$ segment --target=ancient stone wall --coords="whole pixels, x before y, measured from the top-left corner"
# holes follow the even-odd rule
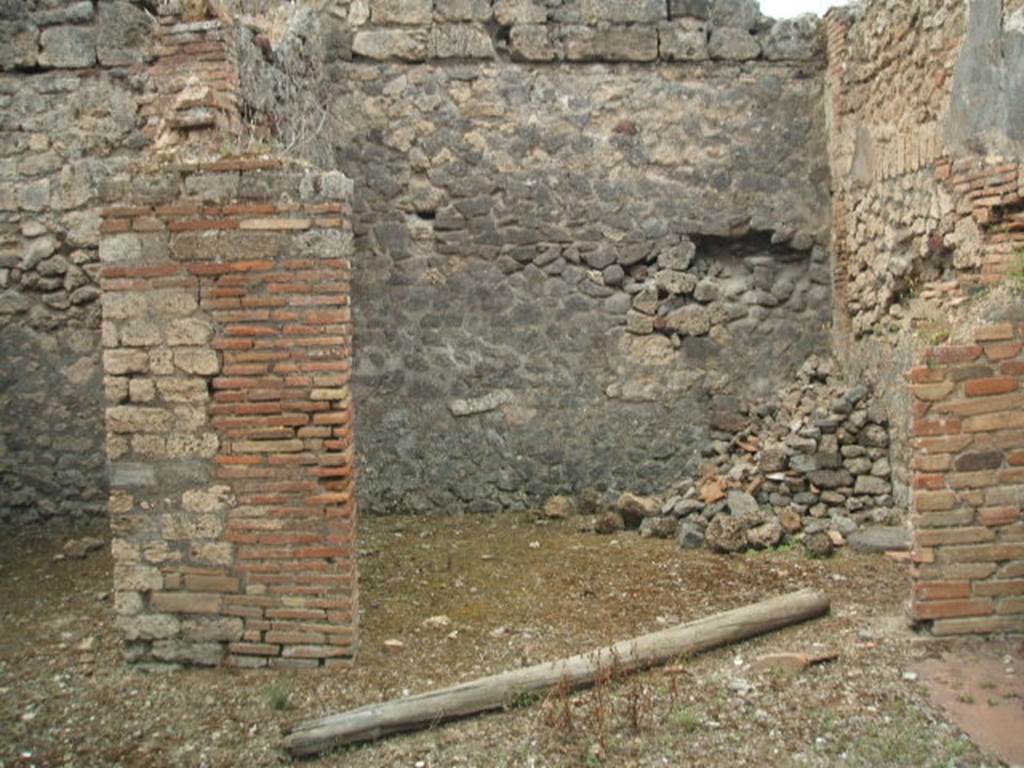
[[[930,623],[933,634],[942,635],[996,631],[1017,632],[1024,630],[1024,426],[1024,325],[1016,321],[977,327],[973,344],[937,347],[926,352],[921,365],[909,373],[914,398],[913,487],[915,558],[912,619]]]
[[[851,376],[872,378],[893,422],[897,497],[907,499],[911,404],[901,375],[916,358],[916,350],[950,339],[965,304],[989,287],[1004,283],[1022,241],[1020,152],[1000,114],[1006,104],[985,102],[981,94],[1002,92],[997,82],[1012,80],[1020,65],[1009,62],[1022,34],[1015,31],[1012,6],[996,0],[933,0],[912,4],[886,0],[874,0],[854,8],[832,10],[827,19],[829,47],[828,90],[829,153],[833,182],[833,254],[836,348]],[[983,125],[963,117],[973,97],[976,112],[988,115]]]
[[[850,376],[872,379],[892,422],[894,478],[898,497],[912,499],[916,565],[912,619],[932,623],[936,634],[1019,630],[1020,498],[1017,358],[1020,352],[1015,270],[1024,235],[1020,124],[1011,117],[1018,106],[1005,89],[1023,75],[1021,4],[992,0],[903,2],[874,0],[850,10],[832,10],[827,18],[829,46],[828,92],[829,148],[834,190],[833,237],[836,347]],[[902,372],[921,359],[925,365],[912,369],[908,388]],[[1002,315],[1012,322],[989,325]]]
[[[134,67],[143,59],[149,18],[128,2],[19,2],[0,4],[0,218],[0,492],[0,523],[32,521],[54,517],[77,518],[104,513],[106,496],[102,433],[100,371],[97,197],[107,178],[130,165],[146,142],[138,105],[145,86]]]
[[[653,492],[695,469],[715,420],[728,421],[747,397],[775,387],[826,341],[830,280],[826,248],[828,203],[819,29],[813,22],[771,24],[750,3],[482,2],[336,3],[325,19],[325,142],[337,167],[356,180],[354,302],[358,343],[354,378],[360,409],[361,496],[367,512],[516,509],[587,487]]]
[[[109,193],[118,205],[105,209],[99,253],[103,269],[103,355],[116,611],[133,660],[179,663],[303,667],[351,659],[355,642],[355,505],[351,485],[354,457],[350,392],[351,322],[349,307],[351,183],[338,172],[316,173],[284,167],[275,160],[233,160],[197,165],[165,166],[157,172],[118,180]]]

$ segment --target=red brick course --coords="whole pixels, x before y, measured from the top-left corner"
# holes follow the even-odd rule
[[[1024,618],[1018,606],[1024,585],[1019,576],[1024,570],[1024,528],[1021,524],[1024,489],[1024,401],[1022,394],[1024,324],[1007,322],[976,328],[974,345],[939,347],[926,352],[922,366],[907,372],[915,404],[912,471],[915,567],[911,615],[916,622],[929,622],[935,635],[1024,631]],[[982,172],[969,183],[978,184],[988,177]]]

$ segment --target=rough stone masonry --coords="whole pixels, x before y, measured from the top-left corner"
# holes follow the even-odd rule
[[[117,521],[119,606],[139,657],[214,662],[228,650],[232,662],[310,664],[352,652],[342,628],[355,607],[351,530],[313,504],[339,551],[268,539],[311,532],[239,527],[248,510],[291,509],[317,485],[344,507],[345,480],[310,473],[346,452],[315,418],[360,404],[361,498],[369,512],[521,509],[557,493],[661,492],[679,477],[694,476],[716,425],[791,381],[808,355],[834,345],[849,376],[870,380],[891,427],[892,497],[897,505],[911,503],[918,447],[910,438],[917,402],[901,375],[924,348],[977,323],[971,301],[1007,281],[1022,243],[1019,105],[1006,98],[1021,81],[1023,0],[871,0],[818,21],[764,19],[753,0],[361,0],[177,2],[0,0],[0,357],[0,518],[13,522],[101,514],[108,491],[104,462],[104,396],[109,410],[112,519]],[[313,397],[314,382],[294,383],[312,419],[298,424],[293,412],[228,415],[222,408],[269,408],[280,381],[242,387],[238,379],[300,375],[210,344],[272,341],[292,321],[231,319],[215,301],[243,300],[309,247],[312,234],[349,231],[355,238],[331,258],[351,258],[356,335],[351,398]],[[155,330],[100,326],[100,280],[111,303],[154,300],[157,310],[209,325],[211,338],[171,345],[171,316]],[[299,157],[355,178],[353,197],[332,176],[291,166],[199,166],[189,161],[251,155]],[[1009,442],[997,482],[1012,499],[992,529],[1001,542],[1020,535],[1020,497]],[[116,269],[150,268],[142,243],[165,238],[176,272],[116,276]],[[268,269],[200,275],[187,265],[227,263],[242,248]],[[288,581],[274,546],[308,550],[297,567],[311,582]],[[222,222],[202,236],[169,228],[184,221]],[[1012,562],[987,577],[1013,597]],[[926,580],[925,558],[959,555],[921,544],[915,556]],[[958,506],[944,536],[975,526]],[[281,244],[270,258],[253,243],[254,230]],[[279,231],[242,222],[309,220]],[[188,239],[225,250],[173,252]],[[227,365],[265,365],[263,373],[226,373]],[[1022,617],[993,604],[1002,628]],[[295,461],[300,480],[282,480],[287,461]],[[335,607],[288,604],[333,599]]]

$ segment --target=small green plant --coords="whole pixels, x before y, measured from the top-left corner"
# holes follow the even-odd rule
[[[1008,271],[1008,275],[1010,287],[1015,293],[1024,294],[1024,249],[1020,249],[1016,254],[1011,261]]]
[[[270,707],[277,711],[282,711],[288,708],[290,703],[290,691],[284,686],[275,684],[265,686],[264,693]]]
[[[961,764],[961,759],[969,749],[970,742],[958,738],[946,729],[938,728],[911,702],[893,702],[883,709],[881,720],[870,735],[854,736],[842,728],[831,734],[830,744],[824,749],[829,755],[843,755],[843,764],[860,768],[947,768]]]
[[[531,707],[542,699],[541,695],[536,692],[519,692],[510,698],[505,706],[505,710],[514,710],[525,709]]]
[[[701,720],[697,708],[693,706],[679,707],[672,714],[672,720],[673,724],[685,733],[691,733],[697,730],[701,724]]]
[[[949,340],[951,333],[951,327],[946,321],[928,321],[921,324],[916,328],[918,337],[928,346],[937,346],[945,343]]]
[[[980,685],[981,690],[994,690],[997,686],[995,682],[989,681],[983,681]]]

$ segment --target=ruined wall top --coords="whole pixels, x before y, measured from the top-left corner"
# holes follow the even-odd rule
[[[775,21],[761,15],[757,0],[338,0],[321,4],[338,27],[338,51],[344,58],[405,61],[507,59],[532,62],[579,62],[602,61],[619,62],[687,61],[810,60],[820,56],[823,42],[819,20],[811,16]]]

